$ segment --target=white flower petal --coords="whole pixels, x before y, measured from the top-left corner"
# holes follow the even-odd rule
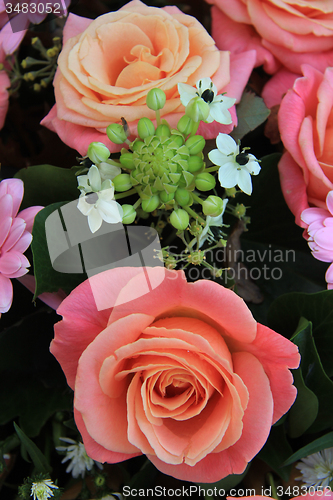
[[[106,201],[101,199],[99,199],[96,205],[99,213],[103,220],[108,223],[118,223],[122,221],[123,211],[121,205],[114,200],[110,201]]]
[[[89,170],[88,175],[89,180],[92,191],[97,192],[101,190],[101,178],[100,173],[98,169],[95,165],[92,165]]]
[[[204,78],[203,78],[196,83],[196,86],[199,91],[200,96],[206,90],[212,90],[214,94],[215,97],[217,93],[217,88],[213,82],[212,82],[211,78],[206,77]],[[200,84],[201,81],[201,86]]]
[[[251,195],[252,191],[252,186],[251,175],[246,169],[242,168],[238,171],[238,185],[241,190],[245,193],[249,195]]]
[[[102,218],[98,210],[94,207],[94,209],[89,213],[88,218],[88,224],[90,229],[92,233],[94,233],[101,227],[102,223]]]
[[[231,124],[232,122],[232,118],[230,113],[227,108],[223,106],[223,103],[211,103],[210,106],[210,113],[206,121],[208,123],[212,123],[210,122],[215,121],[222,124]]]
[[[253,160],[252,157],[249,162],[245,166],[249,173],[253,175],[258,175],[261,169],[260,164],[255,160],[257,159]],[[251,156],[253,156],[252,154]]]
[[[100,162],[97,166],[101,176],[102,181],[106,181],[104,180],[109,179],[113,180],[114,178],[115,177],[121,173],[121,168],[115,165],[108,162]]]
[[[225,188],[230,188],[235,187],[238,183],[238,176],[239,172],[235,163],[230,162],[225,164],[219,169],[218,176],[221,186]]]
[[[220,151],[222,153],[226,155],[228,155],[232,153],[236,155],[239,153],[239,148],[237,144],[232,137],[227,134],[219,133],[219,134],[216,140],[217,147]]]
[[[226,163],[230,163],[230,162],[232,158],[221,153],[218,149],[214,149],[208,153],[208,157],[213,164],[221,166],[224,165]]]
[[[180,99],[182,104],[186,107],[190,100],[197,96],[197,93],[194,87],[191,87],[190,85],[182,83],[178,83],[178,91],[180,95]]]
[[[77,207],[83,215],[88,216],[91,211],[92,210],[94,205],[87,202],[86,199],[87,198],[85,195],[81,195],[79,198]]]

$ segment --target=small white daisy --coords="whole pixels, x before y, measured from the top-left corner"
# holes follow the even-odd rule
[[[231,188],[238,185],[241,190],[251,196],[252,188],[251,175],[258,175],[261,169],[257,159],[254,155],[247,153],[245,149],[240,152],[238,144],[229,135],[220,133],[216,139],[217,149],[212,150],[208,155],[209,159],[216,165],[221,167],[219,170],[218,175],[221,186],[225,188]]]
[[[205,121],[207,124],[215,121],[222,124],[232,124],[232,118],[228,109],[232,107],[236,101],[236,99],[228,97],[224,95],[217,95],[217,88],[210,78],[203,78],[196,83],[196,89],[188,84],[180,83],[178,85],[178,91],[180,95],[181,103],[186,107],[193,98],[201,97],[209,106],[209,114]]]
[[[65,451],[66,455],[61,463],[64,463],[70,460],[70,462],[66,470],[67,474],[71,472],[73,477],[77,478],[81,475],[82,479],[85,475],[86,471],[91,471],[95,463],[102,470],[102,465],[90,458],[87,454],[83,443],[74,440],[70,438],[60,438],[60,440],[69,444],[69,446],[64,446],[56,447],[56,451]]]
[[[78,202],[77,208],[81,211],[82,214],[88,217],[88,224],[92,233],[95,233],[101,226],[103,220],[108,223],[118,223],[122,221],[123,214],[123,210],[120,204],[114,200],[114,187],[113,182],[109,179],[102,181],[100,171],[94,164],[89,170],[88,175],[78,176],[79,188],[81,192]]]
[[[44,480],[38,481],[32,483],[31,492],[30,496],[33,496],[33,500],[47,500],[55,495],[52,490],[53,489],[58,489],[58,485],[57,487],[50,479],[46,479]]]
[[[302,476],[295,479],[302,480],[306,485],[315,487],[316,488],[320,486],[324,488],[328,486],[333,479],[333,447],[311,455],[301,460],[295,467],[301,472]]]

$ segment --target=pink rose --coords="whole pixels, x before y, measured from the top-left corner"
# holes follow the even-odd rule
[[[23,182],[19,179],[6,179],[0,182],[0,313],[7,312],[12,304],[13,296],[13,290],[11,279],[20,277],[26,274],[30,265],[29,261],[23,254],[27,249],[31,243],[32,237],[31,233],[35,216],[42,207],[37,206],[28,208],[18,213],[19,208],[23,197]]]
[[[292,89],[288,91],[281,103],[278,118],[281,137],[286,150],[279,163],[279,167],[282,190],[287,203],[289,207],[296,217],[296,224],[305,227],[300,218],[302,211],[311,205],[326,209],[326,196],[333,188],[333,160],[332,151],[333,129],[333,68],[327,68],[324,74],[310,66],[304,65],[302,69],[304,77],[296,79]]]
[[[145,101],[147,93],[152,88],[157,87],[165,90],[167,101],[161,113],[174,128],[185,109],[180,102],[177,83],[186,83],[194,87],[200,78],[211,77],[219,92],[228,92],[228,96],[239,100],[254,65],[255,51],[241,54],[231,60],[229,53],[219,51],[211,37],[196,19],[183,13],[176,7],[155,8],[147,6],[138,0],[133,0],[118,11],[109,13],[92,20],[70,14],[64,29],[64,45],[58,61],[59,65],[54,81],[56,104],[41,123],[57,133],[62,141],[85,155],[91,141],[104,142],[113,152],[121,148],[110,142],[106,135],[106,128],[110,123],[119,122],[123,116],[129,123],[131,132],[135,135],[137,122],[143,115],[154,120],[155,112],[147,108]],[[233,126],[214,123],[200,129],[206,138],[213,138],[221,131],[230,132]],[[236,123],[235,107],[232,109],[233,124]]]
[[[207,279],[188,284],[183,271],[166,271],[162,284],[148,291],[146,276],[154,283],[160,272],[158,268],[116,268],[94,276],[92,286],[99,289],[116,306],[102,311],[97,309],[88,280],[75,289],[63,302],[57,312],[64,317],[55,327],[55,337],[50,348],[63,368],[69,384],[74,390],[74,406],[75,418],[89,456],[96,461],[115,463],[144,453],[161,472],[184,480],[204,482],[214,482],[232,473],[241,474],[266,441],[272,424],[288,411],[297,394],[289,368],[296,368],[300,362],[297,347],[287,339],[255,321],[243,300],[233,292]]]
[[[223,50],[229,50],[234,53],[255,48],[257,52],[256,66],[263,65],[266,72],[273,74],[278,70],[281,64],[291,71],[300,73],[301,64],[309,64],[322,71],[328,66],[333,66],[333,26],[332,22],[333,10],[333,0],[327,0],[320,2],[316,0],[307,0],[305,7],[302,2],[291,2],[285,0],[221,0],[206,0],[216,6],[212,10],[212,33],[218,47]]]

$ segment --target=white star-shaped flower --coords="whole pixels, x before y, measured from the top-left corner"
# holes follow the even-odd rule
[[[33,500],[47,500],[55,495],[54,494],[52,490],[53,489],[58,489],[58,486],[54,485],[54,483],[49,479],[44,479],[46,480],[37,481],[32,483],[31,491],[31,495],[29,496],[33,496]]]
[[[333,479],[333,447],[311,455],[301,460],[295,467],[300,470],[302,476],[295,479],[301,480],[308,486],[314,486],[314,488],[322,487],[324,488],[328,486]]]
[[[64,446],[56,447],[57,451],[65,451],[66,455],[61,463],[64,463],[70,460],[70,462],[66,470],[67,474],[71,472],[73,477],[77,478],[81,475],[82,478],[84,478],[86,471],[91,471],[95,463],[99,468],[102,468],[102,465],[90,458],[87,454],[83,443],[74,440],[70,438],[60,438],[60,440],[69,444],[69,446]]]
[[[178,85],[178,91],[180,95],[181,103],[186,107],[193,98],[201,97],[209,106],[209,114],[205,122],[208,123],[215,121],[222,124],[232,124],[232,116],[228,110],[233,106],[236,101],[236,99],[228,97],[224,95],[217,95],[217,88],[210,78],[203,78],[196,83],[196,89],[188,84],[180,83]]]
[[[122,221],[123,214],[123,210],[120,204],[114,200],[114,186],[110,178],[102,182],[100,173],[97,167],[94,164],[89,170],[88,174],[83,176],[78,176],[79,188],[81,192],[77,206],[83,215],[88,216],[88,224],[92,233],[95,233],[101,226],[103,220],[108,223],[118,223]]]
[[[252,191],[252,186],[251,175],[258,175],[261,169],[257,159],[254,155],[247,153],[244,149],[241,153],[238,145],[230,135],[220,133],[216,139],[217,149],[212,150],[208,155],[208,156],[212,163],[221,167],[219,170],[218,175],[221,186],[225,188],[231,188],[237,185],[246,194],[251,195]]]

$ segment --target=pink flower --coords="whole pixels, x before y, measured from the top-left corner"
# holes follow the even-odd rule
[[[332,24],[333,0],[326,0],[322,3],[315,0],[306,0],[306,7],[304,2],[290,2],[286,0],[206,0],[214,6],[212,10],[212,34],[218,47],[223,50],[230,50],[233,54],[246,50],[255,49],[257,53],[256,66],[263,65],[266,72],[273,74],[278,70],[281,64],[291,71],[300,73],[301,64],[309,64],[323,72],[327,66],[333,66],[333,28]]]
[[[333,190],[333,158],[332,154],[333,126],[333,68],[327,68],[324,74],[310,66],[304,65],[302,69],[303,77],[296,79],[292,89],[288,91],[281,103],[278,119],[281,138],[287,151],[283,155],[279,163],[279,167],[282,191],[289,207],[296,217],[296,223],[304,228],[304,224],[300,218],[301,213],[311,205],[326,209],[326,197],[329,191]]]
[[[131,133],[136,135],[136,124],[143,115],[154,120],[156,114],[145,105],[146,95],[151,88],[157,87],[166,91],[167,101],[160,114],[175,128],[185,109],[181,104],[177,87],[177,83],[186,83],[194,87],[198,80],[204,77],[211,77],[219,93],[223,92],[239,101],[254,64],[255,51],[239,54],[231,59],[229,52],[221,52],[202,25],[194,18],[183,13],[176,7],[153,8],[147,6],[138,0],[134,0],[115,12],[111,12],[92,20],[70,14],[64,29],[64,45],[58,60],[59,65],[54,81],[56,104],[42,121],[43,125],[56,132],[63,142],[79,151],[82,155],[86,154],[88,146],[92,141],[103,142],[113,151],[122,149],[109,141],[106,134],[106,127],[111,123],[120,122],[122,116],[129,122]],[[237,120],[234,106],[232,110],[233,125],[205,124],[198,130],[207,138],[216,137],[219,132],[230,132]]]
[[[212,281],[202,280],[188,284],[182,271],[170,271],[159,268],[116,268],[94,276],[80,285],[65,299],[57,312],[64,317],[55,327],[55,336],[50,349],[63,368],[69,385],[74,389],[74,415],[88,454],[95,461],[115,463],[144,453],[160,471],[183,480],[205,482],[214,482],[230,474],[241,474],[266,441],[272,424],[288,411],[297,394],[289,368],[296,368],[300,362],[297,347],[287,339],[255,321],[243,300],[233,292]],[[109,300],[108,309],[97,309],[92,290],[99,290],[102,301]],[[162,283],[152,288],[158,280],[161,271],[166,273]]]
[[[308,490],[308,486],[301,486],[295,485],[297,486],[289,486],[289,492],[290,490],[294,493],[297,492],[301,493],[300,495],[290,499],[291,500],[322,500],[323,498],[327,498],[330,500],[333,498],[333,494],[330,487],[323,488],[316,491],[312,490]],[[227,500],[275,500],[272,498],[267,496],[257,495],[246,497],[247,496],[239,497],[227,497]],[[282,497],[282,492],[286,491],[287,487],[283,488],[280,485],[278,488],[278,492],[281,491],[281,495]]]
[[[31,207],[17,213],[23,197],[23,182],[19,179],[8,179],[0,182],[0,313],[8,312],[13,299],[13,291],[11,279],[20,277],[27,273],[30,265],[29,261],[23,254],[30,244],[32,239],[31,235],[34,218],[37,213],[43,207]]]
[[[330,191],[327,196],[326,200],[327,210],[320,208],[309,208],[304,210],[301,215],[301,219],[306,225],[306,229],[308,237],[308,244],[312,252],[312,255],[317,259],[324,262],[333,262],[333,191]],[[333,263],[328,269],[325,276],[328,283],[328,288],[333,289]]]

